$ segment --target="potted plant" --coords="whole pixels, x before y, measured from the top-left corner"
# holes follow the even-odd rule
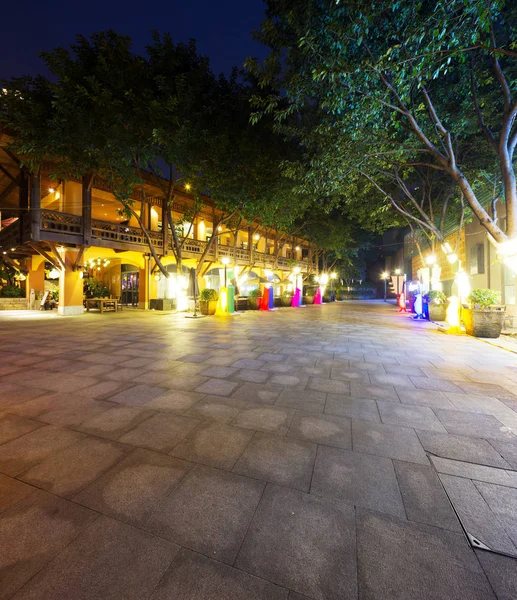
[[[466,329],[466,333],[475,337],[494,338],[499,338],[504,322],[506,306],[497,306],[499,299],[499,293],[490,289],[474,289],[467,298],[470,308],[463,308],[462,313],[462,318]]]
[[[258,308],[258,302],[262,295],[262,294],[259,288],[252,290],[249,292],[248,299],[248,308],[250,309],[257,310]]]
[[[340,288],[335,291],[336,296],[336,301],[344,301],[345,297],[345,290],[342,288]]]
[[[292,305],[293,291],[285,290],[284,290],[281,297],[281,306],[286,307],[291,307]]]
[[[200,310],[203,315],[214,315],[217,307],[217,303],[219,296],[218,292],[214,289],[206,288],[201,291],[200,298]]]
[[[432,290],[426,294],[425,298],[427,302],[429,309],[429,319],[432,321],[446,321],[447,298],[445,294],[441,291],[437,290]]]

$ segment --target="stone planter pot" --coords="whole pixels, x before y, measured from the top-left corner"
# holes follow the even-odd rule
[[[466,330],[467,334],[477,337],[490,338],[494,339],[499,337],[504,324],[506,306],[500,308],[490,308],[484,309],[478,308],[462,310],[462,317]]]
[[[284,307],[291,307],[292,305],[292,296],[282,296],[281,299],[281,306]]]
[[[446,316],[447,304],[440,304],[430,303],[429,306],[429,317],[431,321],[446,321]]]
[[[312,305],[314,302],[314,296],[303,296],[302,299],[303,304],[306,305]]]
[[[217,301],[205,301],[201,300],[199,301],[200,309],[201,313],[204,315],[214,315],[216,311],[217,305]]]

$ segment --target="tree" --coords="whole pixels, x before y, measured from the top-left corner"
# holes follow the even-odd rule
[[[365,144],[385,153],[388,161],[432,169],[444,174],[456,185],[474,214],[499,246],[517,237],[517,195],[514,151],[517,144],[517,52],[514,39],[517,29],[517,6],[507,1],[453,0],[447,2],[377,3],[370,6],[346,0],[340,2],[284,0],[268,0],[267,18],[257,37],[273,49],[261,70],[252,60],[248,63],[251,69],[261,71],[262,84],[284,92],[256,102],[259,112],[275,114],[278,123],[289,121],[295,115],[317,111],[319,118],[310,135],[329,128],[341,139],[340,149]],[[507,217],[505,226],[486,208],[490,201],[483,183],[483,171],[490,171],[493,163],[488,161],[481,170],[476,162],[484,153],[475,150],[484,143],[492,150],[500,178],[500,196],[506,204]],[[354,153],[346,152],[333,158],[341,163],[342,178]]]

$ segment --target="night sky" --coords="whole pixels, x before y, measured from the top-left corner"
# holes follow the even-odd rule
[[[39,51],[72,44],[78,32],[87,36],[96,31],[110,29],[132,37],[135,51],[141,51],[150,39],[150,30],[157,29],[162,32],[171,32],[174,41],[187,41],[190,37],[197,40],[199,53],[210,56],[213,72],[229,74],[233,66],[240,66],[249,55],[264,59],[268,50],[252,39],[251,32],[261,24],[264,11],[262,0],[155,0],[151,2],[124,2],[120,0],[90,0],[83,2],[49,0],[45,2],[10,1],[2,8],[2,30],[0,34],[0,79],[28,74],[45,73],[43,63],[38,57]]]

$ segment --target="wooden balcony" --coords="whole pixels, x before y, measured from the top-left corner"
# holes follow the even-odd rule
[[[6,251],[32,242],[47,241],[62,245],[84,246],[85,237],[90,238],[90,246],[109,248],[119,251],[149,252],[149,248],[146,237],[141,229],[107,221],[92,219],[90,236],[85,236],[82,216],[41,209],[38,230],[33,230],[37,223],[33,215],[25,215],[0,232],[0,251]],[[273,269],[290,270],[294,264],[298,264],[305,272],[308,268],[308,260],[298,261],[281,257],[275,260],[275,256],[251,250],[220,245],[210,249],[206,256],[207,261],[216,262],[223,257],[228,257],[240,265],[252,266]],[[204,252],[207,242],[184,237],[183,242],[183,258],[199,258]],[[163,234],[157,231],[148,231],[149,235],[158,254],[163,254]],[[169,235],[168,254],[172,253],[172,241]]]

